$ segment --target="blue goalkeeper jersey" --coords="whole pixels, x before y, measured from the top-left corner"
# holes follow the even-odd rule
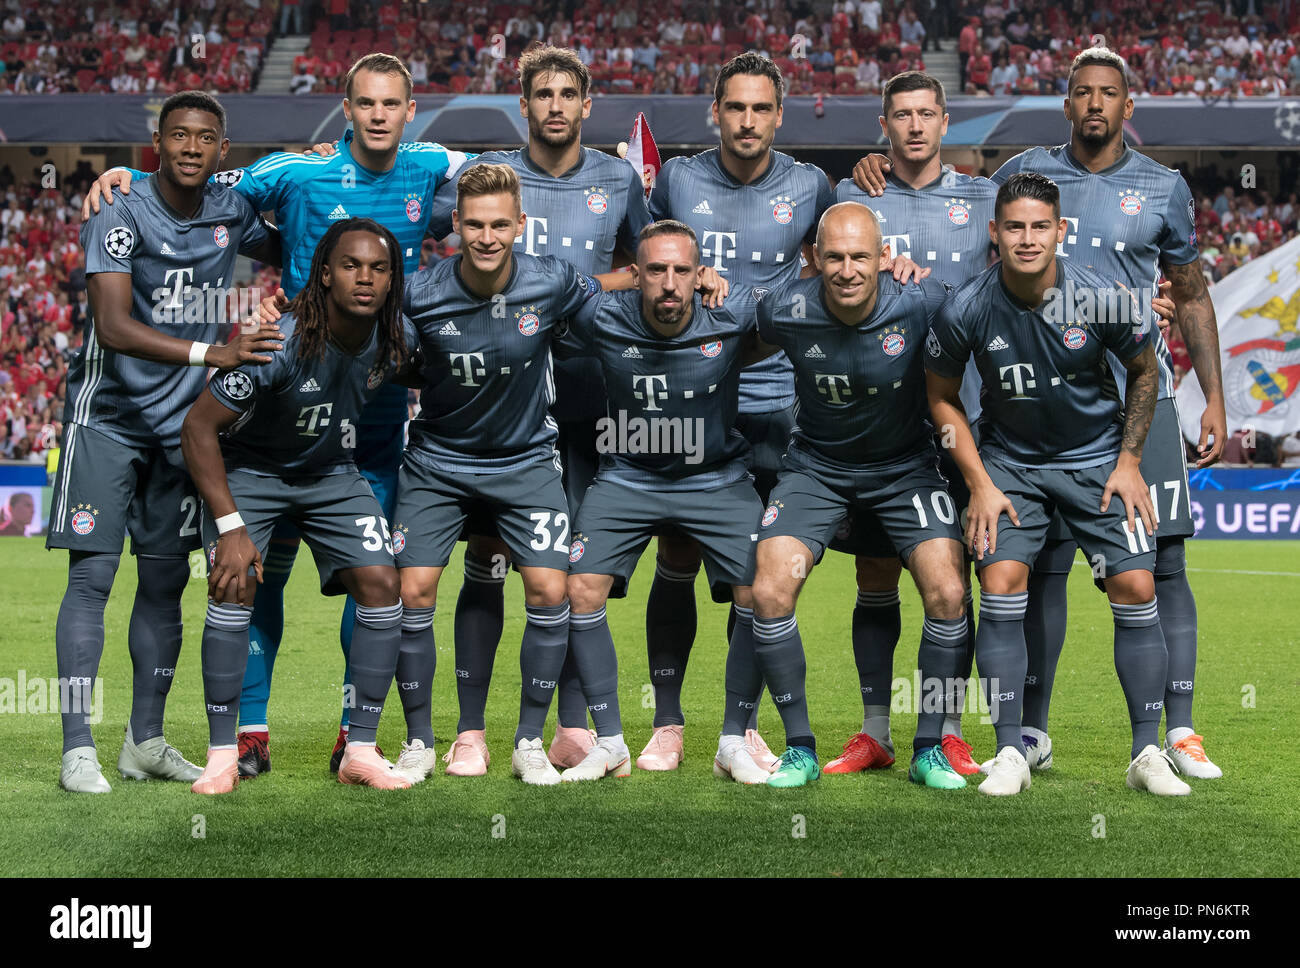
[[[351,150],[354,133],[349,128],[340,140],[337,152],[329,157],[275,152],[247,167],[214,173],[212,182],[230,187],[248,199],[259,212],[273,211],[284,242],[282,288],[291,300],[306,284],[317,245],[334,221],[351,218],[370,218],[392,231],[401,249],[405,274],[409,277],[418,269],[422,242],[427,235],[444,236],[451,229],[434,223],[434,194],[451,180],[469,156],[431,143],[400,143],[394,164],[387,172],[372,171],[356,161]],[[386,383],[367,406],[361,420],[361,425],[389,425],[406,422],[406,388]]]

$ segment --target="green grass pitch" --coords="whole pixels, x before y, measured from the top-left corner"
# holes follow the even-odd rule
[[[1070,578],[1069,632],[1051,712],[1056,766],[1016,799],[922,790],[905,780],[914,715],[895,714],[892,734],[901,759],[892,769],[867,775],[825,777],[804,790],[749,788],[714,779],[710,768],[721,720],[725,608],[709,603],[700,578],[699,633],[685,681],[686,759],[680,771],[544,789],[526,788],[509,774],[509,749],[519,705],[517,648],[523,625],[522,590],[516,575],[507,582],[506,627],[488,707],[488,737],[493,760],[487,777],[455,780],[440,772],[410,791],[387,793],[341,786],[325,770],[337,723],[341,677],[337,630],[341,601],[320,599],[310,561],[299,561],[287,591],[286,626],[270,707],[273,772],[218,800],[194,796],[183,784],[133,783],[114,769],[131,696],[126,632],[136,576],[126,556],[106,616],[104,719],[94,728],[111,795],[73,796],[57,788],[61,730],[56,713],[0,712],[0,876],[448,875],[623,876],[921,875],[930,876],[1249,876],[1294,874],[1298,865],[1298,759],[1287,738],[1295,727],[1300,676],[1300,542],[1200,542],[1189,547],[1201,624],[1196,723],[1225,778],[1193,782],[1192,796],[1167,801],[1124,787],[1130,731],[1112,661],[1110,613],[1082,566]],[[861,709],[848,632],[854,594],[851,561],[833,554],[813,573],[797,609],[808,658],[808,696],[824,763],[860,725]],[[5,604],[0,633],[0,677],[55,677],[53,628],[65,581],[66,556],[30,539],[0,539]],[[643,615],[654,559],[646,555],[628,598],[608,610],[619,654],[624,731],[635,756],[650,734]],[[205,585],[195,579],[187,591],[185,645],[168,709],[167,737],[201,764],[206,741],[199,659]],[[441,754],[453,735],[456,721],[451,628],[461,569],[458,559],[445,574],[435,626],[439,655],[433,719]],[[920,599],[904,577],[902,637],[894,674],[909,678],[921,627]],[[394,756],[404,736],[399,698],[391,693],[379,741]],[[992,755],[992,729],[968,715],[966,732],[981,759]],[[759,726],[778,753],[784,744],[779,718],[765,698]]]

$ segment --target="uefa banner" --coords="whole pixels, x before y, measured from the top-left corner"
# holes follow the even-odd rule
[[[1300,539],[1300,468],[1259,468],[1247,469],[1216,467],[1189,471],[1192,516],[1196,529],[1196,537],[1204,539]]]

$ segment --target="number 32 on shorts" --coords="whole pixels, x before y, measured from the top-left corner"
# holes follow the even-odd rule
[[[553,533],[551,527],[551,513],[546,511],[534,511],[529,514],[529,518],[534,522],[534,537],[529,544],[532,549],[538,551],[544,551],[551,547],[556,551],[567,555],[569,551],[568,543],[569,533],[569,515],[562,512],[554,514],[554,542],[552,546]]]

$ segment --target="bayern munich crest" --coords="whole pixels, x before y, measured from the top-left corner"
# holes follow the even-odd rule
[[[1063,336],[1063,341],[1066,347],[1075,350],[1082,348],[1085,344],[1087,340],[1087,334],[1083,329],[1076,326],[1071,326],[1064,331]]]
[[[369,371],[366,385],[368,390],[374,390],[384,381],[384,368],[380,365],[376,365]]]
[[[1120,194],[1120,211],[1127,216],[1135,216],[1140,214],[1145,197],[1135,191],[1128,191]]]
[[[229,234],[226,225],[220,225],[215,227],[213,235],[215,244],[220,248],[226,248],[229,242]]]
[[[521,334],[526,337],[535,335],[540,329],[540,320],[535,311],[536,307],[529,307],[528,311],[522,313],[516,313],[516,317],[518,321],[518,329]]]
[[[787,196],[780,196],[771,200],[771,204],[773,204],[773,217],[776,222],[783,225],[787,225],[793,220],[794,214],[794,206],[791,198]]]
[[[209,569],[215,568],[215,559],[217,547],[217,543],[214,542],[209,545],[208,552],[208,561]]]
[[[570,543],[569,563],[576,563],[582,558],[585,552],[585,544],[580,540],[575,540]]]
[[[608,211],[609,205],[609,201],[607,196],[600,188],[591,188],[586,191],[586,205],[590,212],[596,215],[603,215]]]
[[[762,527],[769,527],[776,521],[779,513],[778,508],[774,505],[769,505],[763,515],[761,521]]]
[[[947,216],[951,223],[958,226],[963,226],[969,223],[970,217],[970,211],[968,206],[962,201],[954,199],[950,199],[949,206],[947,210]]]
[[[78,505],[71,519],[72,530],[78,535],[84,536],[93,532],[96,524],[96,510],[88,505]]]
[[[700,350],[704,357],[709,358],[714,358],[718,356],[722,349],[722,345],[721,341],[713,341],[700,346]]]
[[[406,216],[410,222],[417,223],[420,221],[421,213],[421,206],[418,198],[407,198],[405,208]]]
[[[904,336],[900,333],[891,333],[886,336],[882,342],[882,348],[886,356],[895,357],[902,353],[906,345]]]
[[[391,537],[394,556],[395,555],[401,554],[404,549],[406,540],[405,531],[400,527],[393,530]]]

